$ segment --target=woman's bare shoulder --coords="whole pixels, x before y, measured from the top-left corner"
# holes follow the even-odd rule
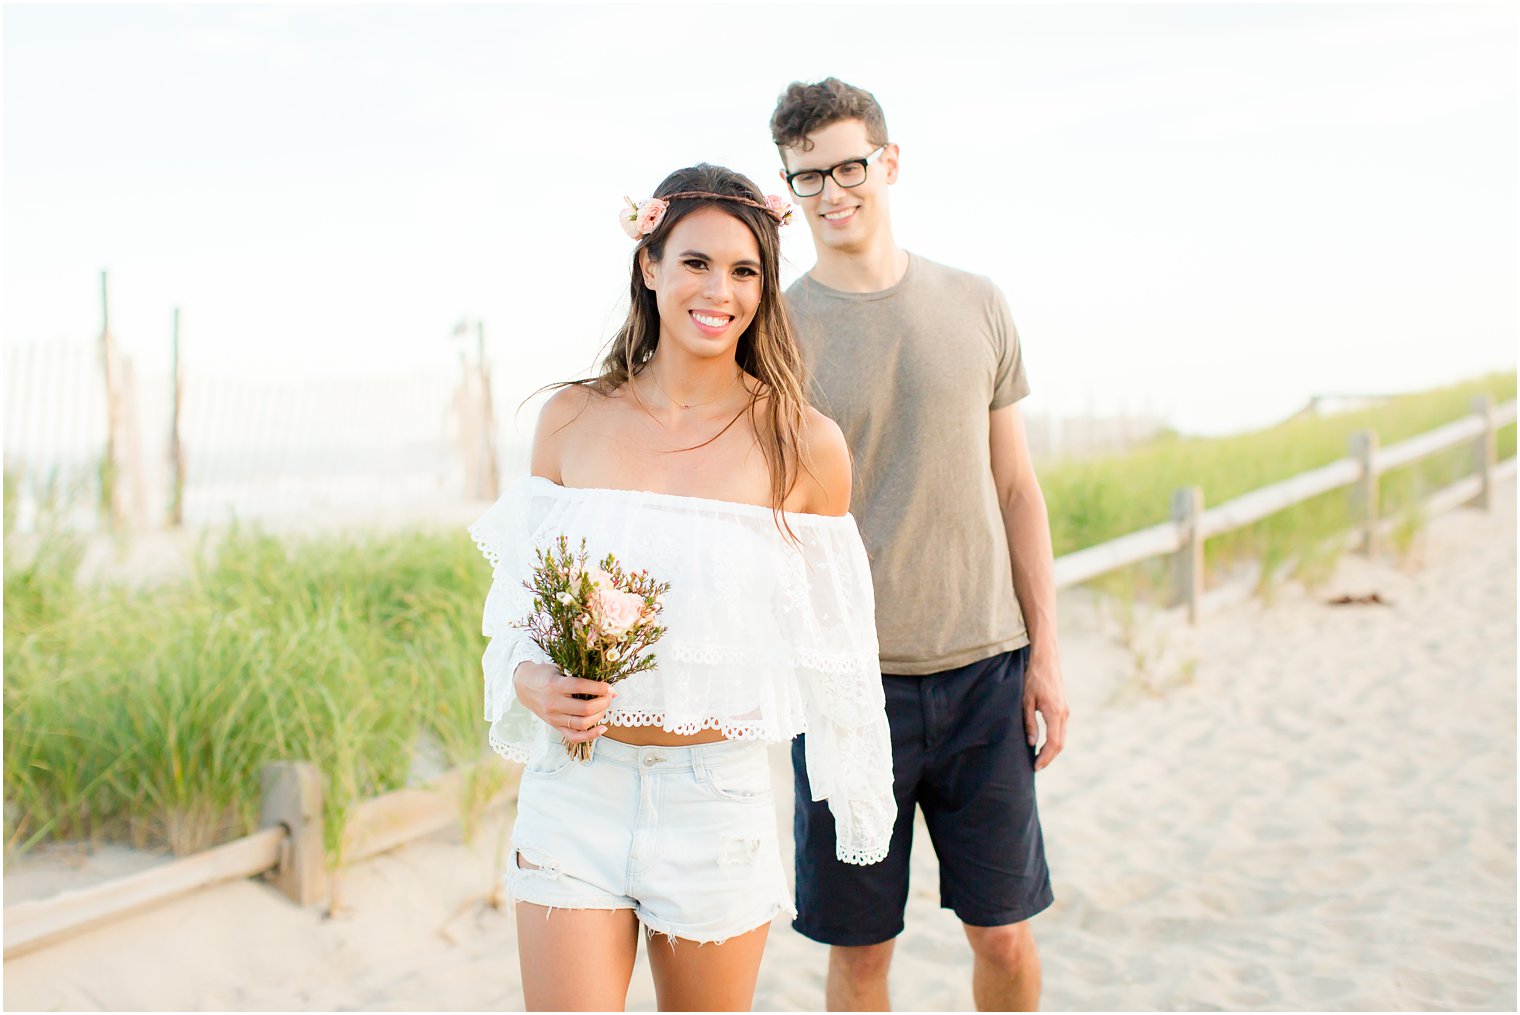
[[[570,422],[596,401],[603,397],[597,391],[593,382],[586,381],[563,384],[546,401],[540,410],[539,419],[540,424],[549,423],[560,425]]]
[[[805,431],[810,441],[817,446],[820,442],[827,445],[835,452],[847,454],[847,446],[841,429],[835,421],[814,406],[808,405],[804,407],[804,421]]]
[[[561,462],[567,442],[573,440],[576,423],[590,411],[594,413],[599,403],[605,401],[605,396],[599,393],[593,382],[574,382],[561,387],[541,406],[533,439],[530,470],[532,474],[561,483]]]
[[[804,412],[805,435],[816,498],[812,513],[831,515],[843,515],[849,511],[852,475],[851,458],[845,438],[836,422],[815,408],[808,405]]]

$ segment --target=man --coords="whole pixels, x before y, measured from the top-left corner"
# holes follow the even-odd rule
[[[877,866],[851,866],[834,860],[832,818],[810,795],[801,737],[793,745],[799,933],[832,946],[826,991],[829,1010],[888,1010],[887,975],[895,937],[902,929],[915,807],[922,809],[940,863],[941,905],[961,918],[974,955],[973,993],[980,1010],[1032,1010],[1038,1006],[1041,967],[1027,920],[1052,902],[1034,791],[1034,773],[1049,764],[1064,746],[1068,713],[1058,656],[1051,542],[1044,499],[1031,465],[1016,401],[1028,392],[1016,331],[1001,292],[988,280],[914,256],[895,244],[887,195],[899,174],[899,148],[889,140],[882,111],[871,93],[831,78],[815,84],[793,83],[780,98],[771,122],[787,182],[814,236],[818,262],[786,295],[811,370],[814,403],[840,425],[856,461],[853,508],[871,556],[884,686],[892,730],[898,818],[888,859]],[[959,192],[945,214],[976,216],[976,199]],[[1037,713],[1045,724],[1045,743],[1036,753]]]

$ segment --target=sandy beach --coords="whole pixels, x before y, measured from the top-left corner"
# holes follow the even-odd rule
[[[1117,621],[1114,609],[1081,592],[1062,597],[1063,659],[1075,717],[1066,754],[1040,778],[1041,804],[1057,902],[1034,922],[1044,961],[1044,1006],[1050,1009],[1515,1009],[1516,1003],[1516,562],[1514,482],[1504,483],[1491,513],[1463,510],[1430,521],[1409,559],[1345,557],[1321,588],[1278,587],[1270,598],[1218,607],[1194,630],[1169,613]],[[466,845],[455,831],[417,842],[344,871],[341,911],[299,910],[259,880],[223,885],[5,963],[6,1009],[467,1010],[522,1008],[512,913],[487,906],[510,807]],[[892,973],[893,1004],[902,1011],[971,1009],[969,953],[955,916],[939,909],[933,850],[920,824],[907,926]],[[775,925],[754,1004],[760,1011],[821,1009],[827,949]],[[86,858],[57,850],[28,858],[4,877],[7,904],[136,868],[153,859],[109,848]],[[791,791],[786,751],[773,749],[778,822],[789,859]],[[630,1010],[654,1010],[654,995],[642,954],[629,995]],[[1328,599],[1376,592],[1382,603],[1330,605]]]

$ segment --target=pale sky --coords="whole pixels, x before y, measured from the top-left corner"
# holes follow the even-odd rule
[[[622,196],[645,197],[668,171],[702,160],[730,165],[780,192],[766,121],[787,82],[836,75],[874,91],[902,152],[903,175],[891,195],[897,240],[911,251],[991,277],[1006,292],[1024,344],[1033,412],[1153,412],[1197,433],[1264,425],[1299,408],[1311,394],[1407,391],[1515,365],[1520,254],[1516,10],[1511,6],[1420,6],[284,6],[4,7],[3,340],[88,340],[99,332],[98,270],[112,271],[113,331],[147,374],[167,367],[171,307],[182,306],[190,370],[306,377],[440,366],[458,355],[449,334],[460,317],[484,319],[504,414],[537,385],[585,372],[621,318],[631,244],[613,221]],[[787,280],[812,265],[812,240],[801,222],[786,231]]]

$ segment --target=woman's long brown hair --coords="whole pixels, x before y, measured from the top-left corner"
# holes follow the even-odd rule
[[[755,237],[760,253],[762,280],[760,301],[751,324],[739,338],[735,354],[738,365],[761,382],[743,410],[712,438],[683,452],[712,442],[748,412],[769,469],[772,512],[786,535],[795,538],[784,518],[783,505],[802,472],[810,471],[805,436],[805,366],[782,299],[779,280],[780,246],[777,220],[763,208],[764,196],[747,177],[728,169],[706,163],[673,172],[656,188],[655,197],[696,192],[724,197],[679,197],[672,200],[658,227],[638,242],[632,256],[628,315],[613,338],[598,375],[584,382],[603,395],[611,394],[645,369],[658,345],[661,324],[655,292],[644,284],[639,255],[646,252],[652,262],[661,261],[670,231],[683,219],[699,209],[713,207],[743,222]]]

